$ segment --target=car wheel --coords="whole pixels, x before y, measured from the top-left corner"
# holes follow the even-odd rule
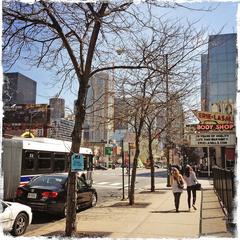
[[[67,215],[67,208],[66,204],[65,204],[63,209],[61,213],[60,212],[60,217],[65,218]]]
[[[25,233],[26,230],[28,225],[28,217],[26,213],[22,213],[18,214],[14,222],[13,227],[11,233],[14,236],[19,236]]]
[[[95,207],[97,203],[97,193],[93,192],[95,193],[92,193],[91,206],[91,207]]]

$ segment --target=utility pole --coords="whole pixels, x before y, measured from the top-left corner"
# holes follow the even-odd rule
[[[128,168],[128,197],[129,199],[130,191],[130,180],[131,176],[130,173],[131,167],[130,169],[131,159],[131,143],[128,143],[129,147],[129,151],[128,156],[129,154]]]
[[[123,138],[121,143],[122,147],[122,151],[121,149],[122,159],[122,200],[125,200],[125,196],[124,187],[125,187],[124,184],[125,186],[124,179],[124,163],[125,165],[124,160],[124,140]]]
[[[170,147],[169,130],[170,132],[169,113],[169,93],[168,76],[168,54],[165,54],[165,68],[166,74],[165,72],[166,88],[166,120],[167,124],[166,129],[166,135],[167,153],[167,187],[171,187],[170,180],[170,163],[169,159],[170,155],[169,156]]]

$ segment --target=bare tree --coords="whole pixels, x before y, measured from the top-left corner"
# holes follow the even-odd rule
[[[128,56],[134,61],[139,62],[141,58],[148,70],[144,71],[137,70],[125,75],[119,83],[119,94],[122,94],[122,98],[127,108],[127,112],[125,109],[125,118],[132,127],[132,130],[135,134],[135,142],[136,150],[133,162],[131,185],[129,200],[130,205],[134,204],[134,193],[136,173],[137,163],[140,152],[140,142],[146,122],[148,122],[148,127],[154,125],[154,119],[149,116],[155,115],[154,111],[161,112],[161,108],[168,113],[170,108],[174,109],[174,104],[194,93],[196,89],[196,81],[199,73],[196,62],[200,60],[201,49],[207,42],[204,38],[204,30],[196,31],[193,23],[186,26],[168,20],[158,19],[152,24],[148,34],[148,38],[144,37],[144,34],[136,39],[132,39],[131,43],[136,53]],[[152,191],[154,184],[153,180],[154,172],[152,150],[149,149],[150,156],[152,177]],[[148,132],[149,142],[150,149],[152,142],[160,132],[153,134]],[[172,113],[165,126],[169,126],[174,117]],[[169,134],[169,127],[164,130]],[[166,82],[169,85],[167,90],[165,86]],[[166,64],[166,54],[168,59],[168,64]],[[166,98],[167,93],[170,97]]]

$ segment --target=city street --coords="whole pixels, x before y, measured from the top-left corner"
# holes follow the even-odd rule
[[[3,41],[2,128],[2,155],[1,200],[0,223],[4,232],[8,232],[15,236],[63,236],[85,238],[105,237],[112,238],[193,238],[208,236],[233,237],[237,228],[237,194],[238,190],[236,170],[237,164],[237,129],[240,117],[238,79],[239,68],[238,59],[238,2],[209,2],[141,1],[136,5],[134,1],[79,1],[54,2],[42,0],[30,4],[20,1],[2,1]],[[154,182],[150,175],[154,167]],[[13,200],[19,204],[3,203]]]
[[[101,170],[95,170],[93,176],[94,181],[92,185],[96,188],[98,195],[98,205],[102,204],[110,199],[122,199],[123,195],[122,186],[122,168],[119,167],[115,169]],[[28,231],[32,231],[41,227],[45,224],[58,221],[63,218],[57,216],[39,213],[34,213],[33,218],[32,224],[29,226]],[[144,188],[150,187],[150,169],[138,168],[137,171],[136,184],[135,188],[137,192]],[[155,178],[156,184],[158,184],[166,182],[166,169],[159,169],[155,168]],[[125,185],[124,183],[125,189],[124,197],[127,198],[128,190],[128,176],[125,169],[124,179]],[[87,209],[83,211],[88,211]]]

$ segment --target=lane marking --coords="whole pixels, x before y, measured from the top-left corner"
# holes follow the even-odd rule
[[[94,184],[98,185],[102,185],[109,184],[112,182],[101,182],[97,183]]]
[[[123,183],[113,183],[109,185],[112,185],[110,186],[120,185]]]

